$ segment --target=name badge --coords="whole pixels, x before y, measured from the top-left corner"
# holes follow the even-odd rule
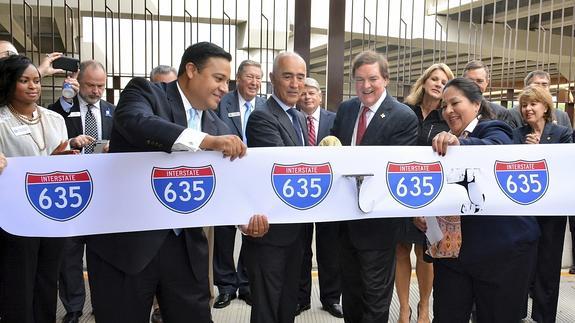
[[[31,130],[29,126],[27,125],[22,125],[20,126],[16,126],[11,128],[11,129],[15,136],[21,136],[26,135],[31,133]]]
[[[230,112],[229,114],[228,112],[228,117],[239,117],[241,116],[240,112]]]
[[[76,111],[72,112],[67,116],[71,118],[72,117],[81,117],[81,113],[79,111]]]

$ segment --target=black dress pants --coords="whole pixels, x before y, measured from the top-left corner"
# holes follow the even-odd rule
[[[76,312],[82,312],[84,306],[86,295],[83,269],[84,268],[83,261],[85,245],[85,237],[73,237],[69,238],[65,238],[64,249],[60,266],[59,281],[59,297],[67,313]]]
[[[503,259],[467,264],[462,263],[457,259],[435,259],[434,264],[433,304],[434,318],[433,323],[468,323],[474,302],[476,305],[477,322],[504,323],[521,322],[523,309],[524,297],[528,291],[530,272],[536,257],[536,242],[530,242],[521,245]]]
[[[245,255],[242,247],[237,265],[237,270],[234,260],[234,252],[236,232],[237,230],[235,226],[216,226],[214,229],[214,249],[213,262],[214,284],[218,289],[219,293],[234,294],[239,290],[239,294],[250,294],[248,275],[245,265]]]
[[[388,323],[390,306],[394,287],[395,271],[395,254],[396,248],[395,243],[384,249],[364,250],[357,249],[352,245],[346,228],[342,228],[340,237],[341,247],[340,259],[342,284],[342,304],[345,323]]]
[[[148,323],[154,295],[156,296],[161,310],[163,321],[167,323],[187,323],[191,322],[206,323],[212,323],[209,302],[210,297],[208,279],[199,280],[194,276],[186,247],[184,234],[177,235],[170,233],[156,255],[148,265],[140,272],[136,274],[129,274],[121,271],[87,248],[88,268],[92,289],[93,302],[97,309],[96,318],[97,322],[110,323],[122,322],[139,323]],[[207,258],[203,260],[207,265]],[[208,269],[206,265],[206,274]]]
[[[293,323],[297,304],[297,295],[302,255],[302,242],[298,239],[288,246],[276,246],[254,242],[244,238],[243,243],[246,253],[247,268],[250,280],[252,303],[250,323]]]
[[[325,222],[323,223],[315,223],[316,241],[316,257],[318,268],[318,274],[321,304],[326,306],[340,303],[341,291],[341,280],[339,266],[339,253],[340,245],[338,240],[339,232],[339,222]],[[311,277],[312,259],[313,255],[312,246],[314,224],[305,224],[303,232],[303,258],[300,278],[298,300],[298,304],[310,304],[312,281]]]
[[[532,313],[531,318],[539,323],[552,323],[556,320],[559,291],[562,258],[567,217],[565,216],[547,216],[536,218],[539,224],[541,232],[537,248],[537,255],[533,275],[533,287],[531,296],[533,300]]]
[[[57,289],[58,273],[64,240],[60,238],[35,238],[15,236],[0,229],[1,248],[0,253],[0,321],[5,322],[32,323],[54,323],[56,319],[57,301]]]

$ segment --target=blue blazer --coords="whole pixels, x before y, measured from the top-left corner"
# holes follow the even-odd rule
[[[572,143],[573,141],[572,135],[573,131],[567,127],[547,122],[542,133],[540,140],[540,144],[557,143]],[[528,124],[520,127],[513,130],[513,140],[515,144],[525,144],[525,139],[526,135],[532,132],[532,128]]]
[[[337,115],[333,112],[329,111],[325,109],[319,108],[320,110],[319,125],[318,134],[316,140],[316,144],[319,144],[320,141],[327,136],[329,136],[331,132],[336,116]]]
[[[362,146],[401,146],[416,145],[418,133],[418,119],[415,113],[407,106],[399,102],[388,93],[369,124],[361,141]],[[350,240],[354,247],[361,250],[375,249],[379,250],[395,246],[403,220],[399,218],[389,218],[385,219],[370,219],[342,222],[341,226],[346,225],[348,230]],[[336,136],[345,147],[351,145],[356,121],[360,112],[361,101],[356,97],[340,103],[332,131],[332,135]]]
[[[461,218],[463,243],[460,251],[459,260],[463,263],[469,264],[490,261],[502,261],[516,253],[521,252],[523,246],[538,239],[540,232],[539,227],[534,217],[528,216],[502,216],[468,215]],[[459,140],[462,145],[478,145],[511,144],[512,131],[509,125],[499,120],[481,120],[468,138]]]
[[[187,126],[187,119],[182,100],[175,81],[168,83],[152,83],[143,78],[134,78],[128,84],[121,94],[115,115],[110,144],[110,152],[130,152],[161,151],[170,152],[174,142]],[[149,231],[96,235],[88,237],[87,247],[107,262],[122,271],[131,274],[139,273],[149,264],[163,244],[168,234],[173,234],[171,229]],[[207,242],[201,228],[185,228],[182,233],[185,237],[187,253],[195,277],[199,280],[208,279]],[[217,116],[214,111],[205,110],[202,115],[202,131],[211,135],[219,135],[230,134],[230,130]]]
[[[235,90],[224,95],[218,106],[217,113],[219,117],[228,127],[232,132],[238,136],[243,139],[242,126],[240,111],[239,102],[238,92],[239,91]],[[266,103],[266,100],[258,96],[255,97],[256,103],[254,109],[256,110],[264,107]]]

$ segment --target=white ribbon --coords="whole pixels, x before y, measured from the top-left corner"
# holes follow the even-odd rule
[[[9,158],[7,167],[0,177],[0,226],[9,233],[25,236],[66,236],[204,226],[245,224],[253,213],[267,214],[270,223],[291,223],[354,220],[369,218],[427,216],[455,214],[490,215],[575,215],[575,203],[571,202],[574,177],[571,164],[575,157],[574,146],[569,144],[556,145],[450,146],[447,157],[440,157],[429,147],[289,147],[249,149],[246,157],[232,162],[215,152],[181,153],[138,153]],[[510,163],[497,181],[496,161],[511,162],[519,160],[545,162],[547,171],[533,170],[533,163]],[[158,170],[155,174],[181,176],[166,179],[154,190],[153,182],[160,183],[162,179],[152,180],[154,167]],[[193,168],[210,166],[214,175],[214,190],[210,192],[209,169],[176,169],[181,166]],[[165,201],[180,201],[188,210],[176,210]],[[359,194],[356,179],[358,174],[365,175]],[[441,163],[442,172],[433,171],[439,166],[428,167],[423,164]],[[282,167],[302,163],[312,166]],[[27,173],[40,175],[27,177],[30,183],[26,184]],[[177,168],[168,173],[161,168]],[[91,187],[91,195],[84,192]],[[272,175],[274,168],[278,174]]]

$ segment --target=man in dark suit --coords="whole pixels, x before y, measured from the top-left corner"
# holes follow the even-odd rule
[[[87,244],[88,267],[98,321],[107,322],[148,322],[154,294],[158,299],[164,322],[211,322],[208,283],[208,251],[206,239],[201,228],[184,228],[151,231],[96,235],[89,238]],[[170,83],[152,83],[142,78],[133,78],[122,93],[117,107],[111,138],[110,152],[180,151],[216,150],[232,160],[245,154],[247,148],[236,135],[227,135],[229,130],[213,111],[228,89],[231,55],[221,48],[211,43],[201,42],[187,48],[182,57],[177,80]],[[248,225],[239,227],[247,234],[261,236],[268,230],[265,216],[253,216]]]
[[[340,222],[340,234],[339,238],[341,245],[340,257],[342,285],[342,303],[345,322],[387,322],[394,284],[395,262],[395,248],[401,223],[400,219],[388,218]],[[415,145],[417,138],[418,118],[410,108],[394,99],[385,89],[389,81],[388,64],[383,55],[369,50],[357,55],[352,64],[352,72],[357,97],[340,103],[332,131],[332,135],[337,136],[343,145]]]
[[[541,86],[549,90],[551,85],[551,79],[549,73],[541,70],[536,70],[531,72],[525,77],[524,81],[524,85],[527,86],[533,84]],[[564,111],[555,108],[555,117],[557,124],[563,126],[573,129],[571,121],[567,113]],[[512,128],[520,127],[525,124],[522,118],[519,106],[515,106],[510,110],[510,114],[513,121]]]
[[[58,113],[64,117],[70,141],[70,146],[75,149],[81,150],[86,154],[94,153],[94,148],[97,140],[109,140],[113,122],[114,106],[102,99],[106,83],[106,72],[104,66],[97,61],[89,60],[81,63],[77,78],[69,77],[64,82],[70,84],[77,94],[74,98],[62,97],[48,108]],[[59,288],[59,296],[67,313],[61,323],[77,323],[82,314],[86,296],[83,271],[83,261],[85,241],[85,237],[67,238],[60,267]]]
[[[232,299],[236,298],[236,293],[239,289],[238,297],[250,305],[251,301],[249,282],[245,266],[244,251],[240,251],[237,268],[234,263],[234,248],[236,232],[236,226],[215,226],[214,231],[214,259],[213,263],[214,275],[214,283],[217,287],[219,294],[214,303],[214,308],[223,308],[229,305]],[[266,101],[258,96],[261,84],[262,75],[261,64],[251,60],[245,60],[240,63],[236,75],[236,90],[225,95],[218,106],[218,115],[234,133],[246,142],[245,132],[249,115],[256,109],[262,108]]]
[[[322,304],[322,308],[337,318],[343,318],[340,302],[341,292],[341,281],[339,271],[339,249],[338,238],[339,226],[337,222],[315,223],[316,233],[316,247],[320,289],[320,300]],[[305,78],[305,88],[297,104],[299,110],[305,114],[307,124],[309,145],[318,145],[324,137],[329,135],[335,119],[335,113],[321,108],[322,94],[318,81],[312,78]],[[304,235],[303,239],[304,251],[299,286],[298,305],[296,311],[296,315],[311,308],[311,292],[312,280],[311,276],[312,260],[312,242],[314,223],[304,224]]]
[[[490,72],[488,67],[482,62],[478,60],[472,60],[465,66],[464,70],[463,77],[467,78],[475,82],[480,88],[482,93],[485,93],[490,82]],[[508,124],[513,127],[513,119],[510,112],[507,108],[495,103],[490,102],[490,106],[492,110],[495,115],[496,119],[500,120]]]
[[[250,283],[252,300],[251,323],[281,323],[294,321],[297,298],[298,280],[300,272],[302,256],[302,224],[275,224],[270,226],[268,234],[262,238],[244,237],[243,244]],[[306,66],[304,60],[298,55],[292,52],[282,52],[276,56],[273,65],[273,70],[269,75],[273,88],[273,94],[268,100],[264,108],[253,111],[248,120],[246,134],[249,147],[303,146],[307,144],[308,135],[304,116],[295,107],[297,102],[304,87],[304,82],[306,74]]]

